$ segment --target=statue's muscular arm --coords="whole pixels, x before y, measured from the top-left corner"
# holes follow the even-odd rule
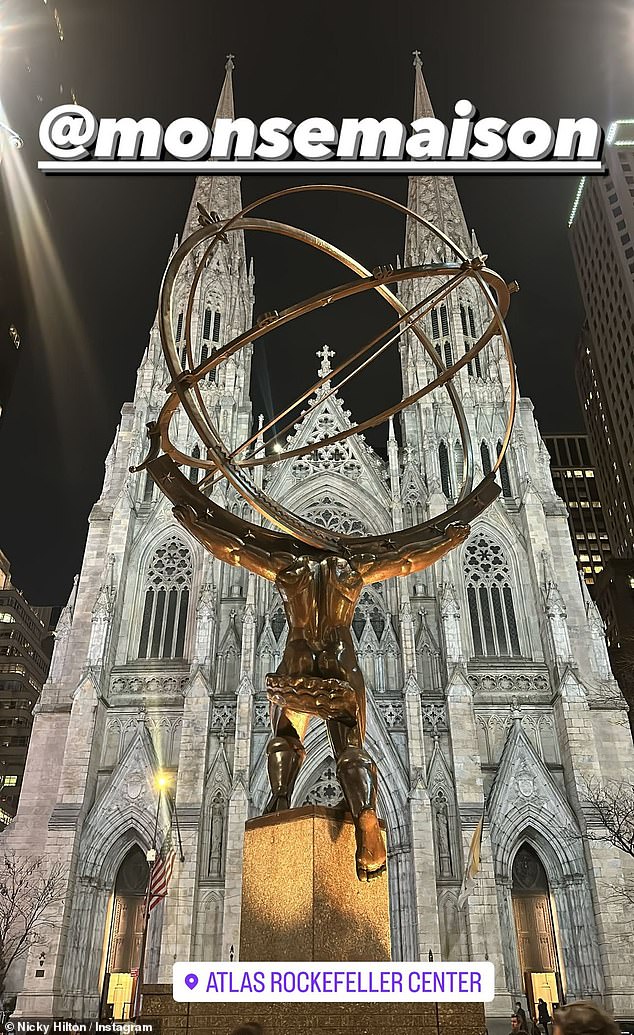
[[[373,554],[359,554],[354,558],[353,565],[359,573],[366,585],[393,577],[409,575],[429,567],[448,553],[468,536],[471,527],[455,523],[448,526],[442,536],[419,543],[413,543],[378,556]]]
[[[178,506],[174,508],[174,515],[181,524],[218,559],[234,566],[241,566],[268,580],[275,582],[279,573],[295,559],[293,554],[280,552],[270,552],[231,533],[217,527],[195,513],[192,507]]]

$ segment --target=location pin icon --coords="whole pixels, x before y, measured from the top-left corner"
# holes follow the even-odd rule
[[[198,975],[191,973],[185,977],[185,982],[189,989],[192,990],[195,988],[198,983]]]

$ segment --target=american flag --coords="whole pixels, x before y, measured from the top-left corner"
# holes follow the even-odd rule
[[[166,897],[176,858],[176,852],[173,841],[171,828],[164,840],[159,854],[152,867],[149,894],[149,912]]]

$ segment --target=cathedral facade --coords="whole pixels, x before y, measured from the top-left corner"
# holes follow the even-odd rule
[[[396,960],[491,959],[496,965],[496,999],[486,1009],[507,1023],[512,1000],[596,997],[619,1015],[634,1010],[634,950],[617,892],[632,877],[627,858],[599,838],[583,792],[589,782],[620,779],[634,767],[634,750],[622,699],[610,670],[601,621],[577,574],[564,505],[553,490],[548,456],[528,399],[520,398],[510,447],[498,474],[502,492],[460,547],[427,572],[364,589],[352,627],[368,690],[367,745],[379,768],[379,811],[387,826],[393,955]],[[213,559],[175,522],[168,504],[144,473],[129,473],[146,452],[145,427],[163,403],[167,379],[156,322],[139,369],[133,402],[124,404],[99,500],[92,509],[82,570],[58,626],[51,672],[36,712],[18,816],[3,837],[6,846],[63,863],[67,884],[54,924],[13,979],[22,1016],[127,1016],[138,966],[148,850],[170,823],[157,798],[156,774],[166,770],[173,786],[185,861],[177,862],[167,897],[150,915],[144,979],[169,983],[174,960],[238,958],[243,823],[261,812],[267,796],[266,753],[270,721],[263,680],[279,664],[286,633],[285,616],[273,585]],[[450,403],[434,393],[409,410],[396,436],[391,428],[385,460],[359,436],[270,468],[267,492],[319,524],[349,533],[391,531],[441,513],[458,497],[464,460]],[[241,233],[233,233],[199,283],[192,323],[197,360],[252,325],[255,281]],[[477,474],[489,473],[502,444],[510,389],[494,347],[459,373],[459,389],[475,447]],[[229,359],[203,389],[225,440],[236,446],[253,434],[249,348]],[[482,299],[465,286],[425,317],[426,332],[447,363],[468,350],[487,319]],[[418,176],[410,181],[408,204],[473,255],[478,243],[469,232],[453,180]],[[323,724],[314,720],[307,735],[307,757],[296,786],[294,804],[336,804],[341,797]],[[323,390],[295,426],[289,442],[297,447],[351,426],[344,398]],[[238,178],[200,177],[195,188],[183,235],[198,226],[197,202],[224,217],[242,207]],[[415,339],[405,334],[399,349],[405,395],[431,378],[431,368]],[[420,224],[405,226],[405,265],[444,257]],[[458,901],[470,845],[484,815],[481,860],[475,887],[465,903]],[[414,117],[434,114],[416,57]],[[217,114],[233,117],[232,64],[229,60]],[[195,458],[200,447],[185,420],[175,426],[178,442]],[[181,338],[187,273],[176,306],[176,338]],[[332,351],[319,349],[319,377],[330,374]],[[227,487],[222,504],[242,513],[243,502]]]

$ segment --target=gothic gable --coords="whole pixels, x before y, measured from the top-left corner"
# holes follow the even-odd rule
[[[221,738],[218,748],[207,772],[205,780],[206,796],[213,797],[219,790],[224,791],[227,798],[230,792],[233,780],[232,773],[226,751],[224,738]]]
[[[549,845],[554,867],[561,873],[578,873],[583,871],[581,837],[575,813],[563,792],[540,757],[523,727],[520,716],[516,715],[508,735],[487,805],[487,814],[490,822],[496,872],[510,876],[513,857],[516,849],[528,830],[533,831],[540,842]]]
[[[385,467],[382,460],[366,443],[363,435],[353,435],[340,442],[328,445],[283,464],[277,465],[268,489],[274,496],[300,482],[303,488],[313,475],[318,475],[321,486],[328,484],[330,476],[360,485],[387,508],[389,504],[388,494],[385,484]],[[336,393],[325,398],[331,384],[328,380],[309,401],[310,409],[303,412],[287,440],[288,448],[295,449],[333,436],[352,427],[350,411],[345,409],[342,401]],[[322,377],[331,371],[327,357],[318,371]]]
[[[409,505],[414,506],[423,502],[427,496],[427,491],[420,467],[414,462],[411,447],[406,447],[406,455],[405,462],[401,484],[401,499],[404,505]]]
[[[265,653],[269,653],[272,655],[279,653],[279,645],[272,629],[269,612],[265,616],[263,627],[258,641],[256,653],[258,657]]]
[[[81,854],[83,858],[83,872],[99,873],[104,858],[112,846],[122,838],[149,848],[152,844],[157,805],[156,775],[161,767],[148,730],[143,722],[139,722],[138,728],[119,764],[114,770],[101,795],[90,811],[82,832]],[[163,794],[162,807],[159,816],[159,843],[169,827],[169,808]]]
[[[428,612],[421,608],[418,612],[418,619],[417,628],[415,634],[415,642],[417,654],[425,652],[435,655],[439,650],[439,645],[430,628],[428,617]]]
[[[239,656],[241,648],[239,632],[237,626],[237,612],[231,611],[228,623],[218,648],[218,654],[225,654],[232,653]]]
[[[453,794],[454,780],[449,765],[440,745],[437,736],[434,740],[434,746],[428,766],[427,777],[427,787],[431,798],[438,789],[442,788],[446,794]]]

